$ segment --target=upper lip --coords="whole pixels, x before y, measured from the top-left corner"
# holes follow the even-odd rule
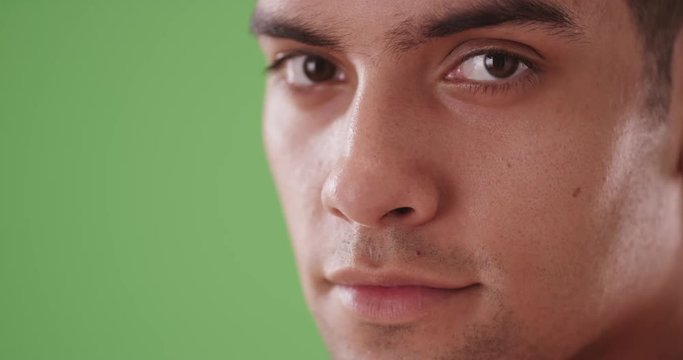
[[[415,271],[377,270],[373,271],[353,268],[342,268],[331,272],[326,276],[327,280],[337,285],[352,286],[377,286],[388,287],[411,286],[418,286],[442,289],[459,289],[478,284],[477,281],[462,279],[452,279],[446,280],[438,277],[426,275],[422,275]]]

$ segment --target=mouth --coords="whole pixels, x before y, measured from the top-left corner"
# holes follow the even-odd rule
[[[422,277],[397,273],[372,273],[349,270],[334,273],[329,278],[332,285],[332,294],[345,310],[360,320],[371,323],[394,325],[413,322],[447,307],[453,306],[461,308],[476,290],[483,286],[479,283],[474,281],[450,282],[442,281],[427,277]]]

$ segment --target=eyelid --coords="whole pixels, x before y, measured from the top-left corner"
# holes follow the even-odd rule
[[[305,52],[300,50],[296,50],[292,51],[286,52],[281,52],[276,55],[274,60],[265,68],[268,73],[280,70],[285,63],[289,60],[295,57],[299,56],[318,55],[309,52]]]
[[[461,65],[465,62],[474,58],[475,57],[483,55],[496,54],[508,56],[516,59],[534,71],[537,67],[536,62],[529,59],[525,56],[503,49],[491,48],[493,49],[476,50],[468,54],[459,62],[457,66]]]
[[[517,64],[514,72],[510,76],[502,77],[497,77],[490,73],[486,69],[482,64],[485,60],[486,54],[470,56],[458,65],[454,71],[449,72],[446,76],[446,80],[458,82],[458,81],[469,82],[476,84],[488,84],[490,85],[506,83],[511,83],[528,74],[527,73],[533,70],[527,61],[516,56],[499,53],[491,53],[490,55],[500,55],[514,60]],[[484,72],[477,75],[477,70]]]
[[[334,88],[338,85],[347,83],[348,78],[348,74],[335,58],[334,56],[328,55],[317,51],[311,50],[294,49],[281,51],[275,54],[275,59],[267,66],[265,70],[268,75],[275,76],[279,83],[284,84],[290,90],[295,93],[309,93],[315,90],[322,90]],[[305,58],[307,57],[314,57],[319,58],[333,65],[336,69],[336,73],[333,79],[319,82],[302,79],[307,76],[302,74],[296,75],[293,74],[303,70],[303,67],[296,66],[292,61],[298,61],[298,58]],[[305,62],[305,59],[300,60]],[[298,80],[293,79],[298,78]]]
[[[321,51],[318,51],[306,49],[295,49],[293,50],[286,50],[276,53],[275,58],[266,68],[266,72],[272,72],[280,70],[287,61],[293,58],[300,56],[313,56],[321,58],[326,60],[333,64],[341,71],[346,72],[340,61],[334,56],[325,53]]]
[[[539,85],[546,68],[545,57],[539,52],[527,45],[513,41],[484,39],[486,40],[474,40],[461,44],[449,53],[443,62],[444,66],[439,73],[439,81],[443,82],[451,97],[463,99],[473,102],[484,104],[494,104],[490,101],[502,101],[530,91]],[[465,62],[484,54],[501,54],[515,58],[527,67],[523,72],[511,78],[494,81],[480,81],[457,77],[449,80],[448,76],[458,71]]]
[[[456,69],[464,62],[476,56],[481,55],[494,53],[503,54],[519,59],[533,71],[538,72],[542,72],[545,58],[542,53],[531,47],[525,44],[515,41],[496,39],[478,39],[470,40],[459,44],[444,58],[444,68],[442,68],[440,78],[443,79],[450,73]]]
[[[507,83],[512,83],[518,80],[521,75],[519,74],[509,78],[503,78],[489,81],[483,80],[477,80],[465,79],[461,81],[455,74],[469,61],[471,61],[478,57],[485,55],[494,54],[506,56],[515,59],[525,66],[527,68],[521,73],[528,72],[537,72],[537,66],[535,62],[524,57],[504,50],[486,50],[484,51],[475,51],[466,56],[446,73],[443,79],[452,82],[467,82],[473,84],[487,84],[491,85]]]

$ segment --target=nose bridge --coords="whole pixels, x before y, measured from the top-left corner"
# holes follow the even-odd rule
[[[386,79],[366,78],[360,81],[355,95],[346,115],[345,124],[346,135],[343,155],[338,159],[324,187],[322,196],[324,205],[336,215],[353,222],[368,226],[377,226],[391,222],[416,225],[429,219],[435,213],[438,195],[433,184],[421,167],[420,157],[419,140],[416,136],[416,125],[420,120],[412,109],[408,97]]]
[[[393,81],[390,76],[381,75],[392,72],[379,70],[373,75],[367,75],[359,81],[359,85],[347,116],[348,126],[346,153],[347,157],[362,161],[376,162],[378,167],[388,160],[392,160],[398,163],[409,160],[410,154],[415,155],[415,151],[418,117],[411,105],[412,100],[406,90],[398,84],[403,82]]]
[[[387,100],[379,96],[365,92],[355,98],[347,120],[347,126],[345,156],[347,161],[363,162],[369,165],[381,165],[382,158],[399,156],[392,152],[401,129],[397,118],[393,118],[392,110]]]
[[[397,85],[403,82],[392,79],[394,71],[385,67],[381,69],[377,69],[371,73],[367,72],[361,77],[353,102],[347,115],[347,137],[344,164],[350,172],[355,167],[364,172],[364,176],[370,181],[372,177],[381,177],[396,176],[400,173],[408,171],[410,167],[418,166],[414,159],[418,154],[416,125],[419,120],[410,105],[410,97],[404,89]]]

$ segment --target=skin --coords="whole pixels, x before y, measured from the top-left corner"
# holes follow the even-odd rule
[[[308,19],[311,27],[342,34],[344,47],[312,46],[285,38],[261,35],[258,40],[269,63],[292,51],[318,54],[336,65],[342,78],[305,87],[293,85],[287,75],[292,59],[268,75],[263,128],[266,151],[288,224],[304,294],[330,352],[334,359],[675,359],[683,357],[683,200],[682,150],[683,131],[683,37],[679,36],[674,53],[672,102],[666,119],[656,119],[644,106],[648,89],[642,45],[626,4],[619,1],[544,1],[564,7],[581,30],[581,35],[569,36],[546,27],[508,24],[475,29],[398,49],[391,41],[411,24],[433,15],[436,9],[467,7],[471,0],[376,0],[372,1],[260,0],[259,12]],[[405,271],[443,280],[478,284],[475,290],[453,297],[416,320],[392,324],[370,322],[349,312],[335,295],[331,273],[340,268]],[[465,50],[493,47],[531,58],[538,66],[514,80],[486,84],[450,77],[466,61]]]

